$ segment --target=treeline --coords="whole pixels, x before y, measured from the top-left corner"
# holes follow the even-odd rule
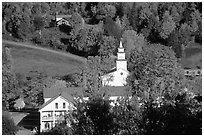
[[[75,2],[28,2],[10,3],[4,2],[2,8],[2,26],[3,38],[9,38],[9,37],[25,41],[31,41],[40,45],[70,52],[86,57],[92,55],[101,55],[103,56],[115,54],[119,40],[122,36],[126,48],[136,47],[144,41],[151,43],[158,43],[172,48],[176,54],[177,58],[182,56],[181,49],[182,51],[182,46],[187,46],[190,41],[196,42],[202,44],[202,2],[161,2],[133,3],[131,2],[127,3],[113,2],[109,3],[99,2]],[[73,15],[70,19],[71,28],[66,29],[66,27],[62,28],[55,26],[55,15]]]

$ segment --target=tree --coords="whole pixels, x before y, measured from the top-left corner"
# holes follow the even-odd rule
[[[83,135],[110,135],[115,133],[115,125],[113,119],[113,114],[109,112],[111,107],[109,101],[101,98],[99,97],[93,97],[87,102],[79,103],[76,110],[75,114],[75,118],[77,122],[74,124],[73,125],[74,130],[74,134]]]
[[[90,56],[94,56],[98,54],[98,44],[101,38],[101,32],[102,34],[101,26],[99,25],[95,25],[93,26],[87,26],[82,29],[80,29],[77,35],[72,35],[71,33],[72,37],[72,47],[75,47],[77,50],[82,51],[87,55],[84,55],[85,57]]]
[[[20,19],[20,22],[18,26],[16,31],[17,37],[23,40],[27,40],[28,39],[31,32],[30,29],[30,24],[31,26],[30,21],[30,19],[29,14],[28,14],[24,12],[23,14],[22,12],[22,15]]]
[[[14,99],[20,95],[19,92],[17,85],[16,75],[15,74],[13,68],[13,63],[12,58],[10,53],[10,49],[9,49],[4,46],[3,45],[2,56],[2,104],[3,108],[8,109],[9,107],[9,101],[12,99]]]
[[[120,40],[121,36],[121,29],[118,24],[113,21],[112,18],[108,17],[106,17],[105,20],[104,29],[108,36],[112,36],[116,38],[118,40]]]
[[[124,44],[123,43],[127,57],[128,59],[130,55],[130,53],[133,49],[137,49],[138,54],[140,52],[141,52],[143,47],[147,44],[146,40],[142,34],[136,34],[138,33],[133,30],[128,30],[124,31],[122,36]]]
[[[166,11],[164,14],[162,27],[162,31],[160,33],[161,37],[165,39],[168,38],[169,34],[173,33],[172,32],[176,27],[175,22],[174,22],[172,17],[171,16],[170,14],[169,16],[169,11]]]
[[[102,36],[102,38],[100,42],[99,43],[100,48],[99,49],[99,55],[102,56],[106,56],[111,57],[109,56],[114,55],[116,54],[118,42],[117,41],[113,36]]]
[[[138,54],[135,49],[131,54],[129,61],[130,63],[129,67],[132,73],[129,79],[134,92],[139,96],[143,96],[145,101],[146,100],[157,100],[157,99],[162,97],[163,95],[166,99],[170,100],[174,98],[175,92],[178,92],[177,88],[179,88],[182,83],[182,77],[181,70],[178,66],[176,57],[175,56],[173,51],[169,48],[162,45],[153,44],[155,45],[150,45],[145,47],[143,51],[139,54]],[[135,80],[139,80],[139,84],[135,81]]]
[[[41,37],[41,32],[44,27],[45,23],[43,17],[39,16],[36,16],[33,21],[34,24],[33,24],[36,30],[39,30],[40,39]]]
[[[113,107],[111,110],[111,111],[114,116],[114,120],[115,124],[116,132],[117,135],[133,135],[137,134],[138,135],[143,134],[142,121],[142,109],[139,108],[139,106],[140,106],[138,101],[137,98],[132,97],[134,98],[129,99],[129,96],[125,96],[125,97],[121,99],[117,99],[117,105],[113,106]]]
[[[82,79],[83,87],[85,90],[87,94],[86,95],[90,97],[95,95],[99,95],[100,96],[104,94],[100,92],[102,86],[101,77],[101,76],[113,67],[113,61],[109,60],[111,59],[107,57],[101,57],[97,56],[93,57],[94,56],[89,56],[86,62],[84,70],[83,69],[81,76],[82,74]]]
[[[44,2],[41,2],[41,12],[44,14],[49,14],[50,10],[50,5],[49,7],[48,3]]]
[[[71,36],[72,34],[74,38],[84,26],[84,21],[80,14],[76,13],[73,13],[72,18],[71,16],[70,22],[72,26],[73,30],[72,29]]]
[[[39,15],[37,16],[41,15],[41,3],[39,2],[35,2],[32,7],[31,11],[33,15]]]
[[[37,72],[33,71],[35,72],[30,72],[26,79],[24,86],[20,87],[22,88],[22,94],[24,95],[25,103],[26,105],[34,107],[37,107],[43,104],[44,102],[43,95],[43,91],[44,87],[49,86],[51,82],[52,83],[53,83],[53,79],[45,75],[47,74],[40,73],[36,71]]]

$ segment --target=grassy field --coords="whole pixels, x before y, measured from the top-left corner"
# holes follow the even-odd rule
[[[63,75],[64,75],[80,71],[80,69],[84,66],[82,61],[75,59],[73,58],[75,57],[64,56],[63,54],[65,53],[62,53],[62,55],[51,52],[45,51],[47,50],[34,49],[27,47],[18,46],[14,46],[10,44],[5,44],[11,49],[11,53],[14,63],[14,71],[17,73],[24,73],[26,76],[28,72],[32,71],[36,71],[45,73],[50,76]]]

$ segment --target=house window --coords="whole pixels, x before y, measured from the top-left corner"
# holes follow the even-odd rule
[[[189,74],[189,71],[186,71],[186,74]]]
[[[66,108],[66,104],[64,102],[63,104],[63,108]]]
[[[58,103],[55,103],[55,108],[58,109]]]

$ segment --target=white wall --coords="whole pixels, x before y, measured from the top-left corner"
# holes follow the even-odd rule
[[[64,99],[64,98],[60,96],[54,100],[49,104],[40,110],[41,111],[45,111],[60,110],[67,110],[71,108],[75,108],[74,107],[73,103],[70,102]],[[55,103],[58,103],[58,109],[55,108]],[[65,103],[65,108],[63,108],[63,103]]]
[[[124,69],[120,69],[116,71],[103,76],[102,77],[102,83],[105,87],[105,85],[108,86],[123,86],[127,84],[126,80],[128,75],[129,75],[128,71],[122,70]]]

